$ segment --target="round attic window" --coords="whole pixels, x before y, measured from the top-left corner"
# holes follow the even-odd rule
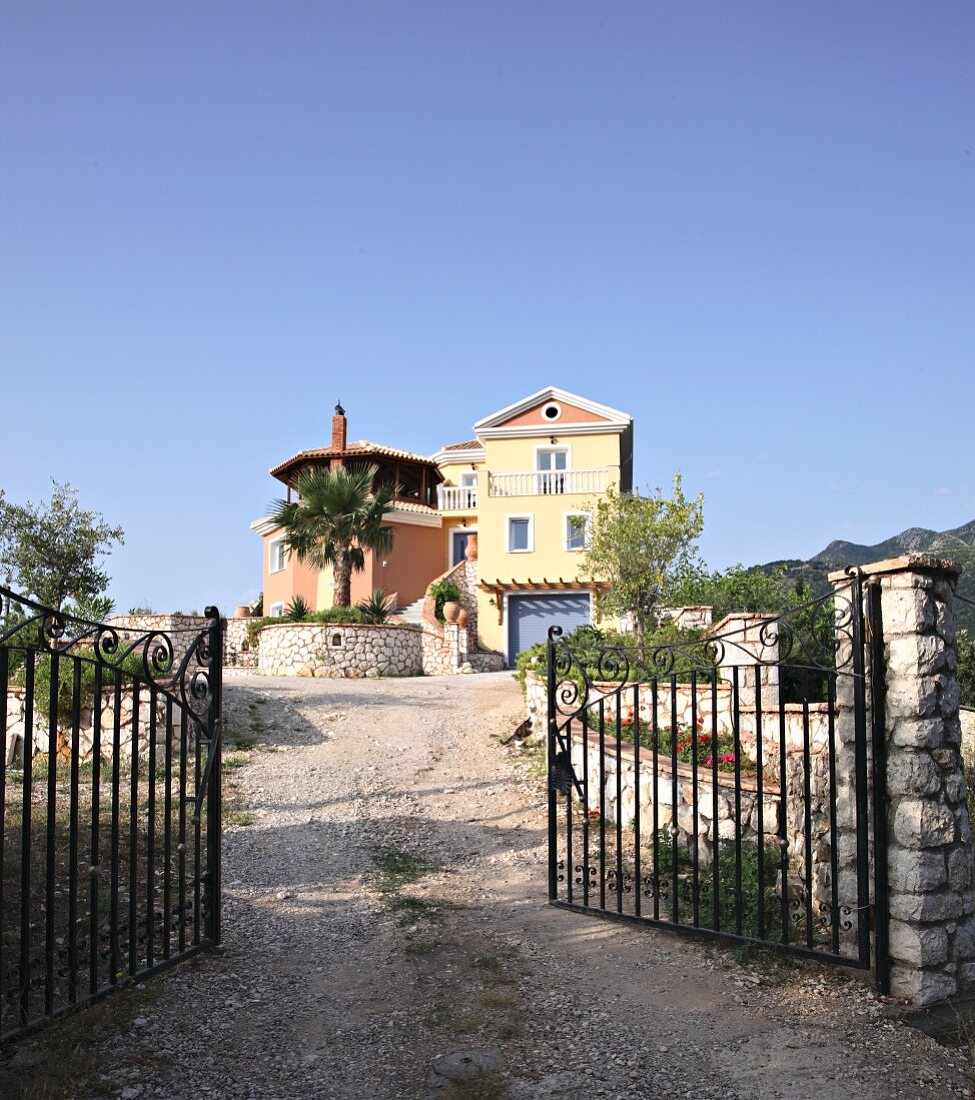
[[[543,407],[542,411],[542,415],[545,420],[552,421],[556,421],[562,416],[562,408],[557,402],[550,402]]]

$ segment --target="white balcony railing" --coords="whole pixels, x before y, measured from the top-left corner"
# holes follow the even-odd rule
[[[440,510],[477,510],[477,488],[473,486],[453,486],[439,485],[437,489],[438,495],[438,506]]]
[[[558,494],[589,494],[605,492],[609,484],[611,471],[607,468],[581,469],[503,473],[489,473],[489,495],[493,497],[510,497]]]

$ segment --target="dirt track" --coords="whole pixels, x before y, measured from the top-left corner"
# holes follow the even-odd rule
[[[520,693],[508,674],[486,676],[343,682],[246,678],[227,681],[228,741],[265,747],[229,755],[245,766],[231,772],[244,797],[226,834],[224,949],[80,1016],[56,1038],[52,1032],[22,1047],[0,1085],[19,1080],[19,1094],[124,1097],[522,1097],[940,1097],[972,1090],[971,1067],[963,1056],[882,1017],[862,980],[814,966],[737,960],[730,952],[667,935],[553,910],[545,903],[544,788],[536,761],[520,760],[497,742],[519,722]],[[429,1077],[434,1058],[473,1049],[491,1071],[478,1082],[448,1086],[447,1076]]]

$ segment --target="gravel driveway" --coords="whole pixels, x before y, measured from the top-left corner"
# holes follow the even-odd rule
[[[507,674],[344,682],[233,677],[226,685],[228,743],[251,745],[230,775],[240,790],[225,842],[225,948],[77,1016],[71,1025],[22,1046],[0,1080],[0,1093],[14,1081],[24,1096],[281,1098],[568,1097],[939,1097],[971,1094],[971,1067],[964,1056],[883,1017],[861,978],[810,965],[748,959],[709,945],[551,909],[546,902],[544,787],[537,762],[499,746],[521,718],[519,688]]]

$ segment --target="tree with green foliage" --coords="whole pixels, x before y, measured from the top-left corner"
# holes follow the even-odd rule
[[[109,525],[101,514],[80,507],[76,490],[70,484],[54,481],[50,504],[35,505],[29,501],[24,505],[11,504],[0,494],[0,568],[20,591],[46,605],[59,610],[70,597],[79,606],[104,593],[110,578],[100,564],[100,559],[110,553],[112,544],[125,542],[122,527]]]
[[[378,470],[374,464],[331,470],[321,467],[308,469],[299,474],[294,485],[299,497],[296,501],[276,500],[270,506],[270,520],[283,530],[286,550],[319,570],[330,567],[334,570],[334,607],[349,607],[351,603],[351,575],[364,569],[366,549],[387,554],[393,546],[393,527],[383,524],[383,518],[395,499],[396,487],[387,485],[373,486]]]
[[[969,634],[967,630],[960,630],[957,635],[958,675],[961,705],[975,709],[975,641]]]
[[[585,569],[593,579],[609,582],[611,588],[603,600],[603,607],[611,613],[632,616],[640,642],[658,626],[659,609],[671,602],[671,594],[680,578],[688,575],[699,562],[696,541],[703,527],[703,494],[688,500],[683,491],[680,473],[674,477],[671,497],[666,497],[659,488],[645,495],[620,493],[611,486],[592,511],[593,520],[591,541],[586,551]]]
[[[714,623],[719,622],[729,614],[744,612],[781,612],[790,605],[789,591],[785,586],[785,568],[769,574],[756,570],[747,570],[740,563],[725,570],[708,571],[701,567],[694,567],[677,580],[670,594],[674,606],[711,606]]]

